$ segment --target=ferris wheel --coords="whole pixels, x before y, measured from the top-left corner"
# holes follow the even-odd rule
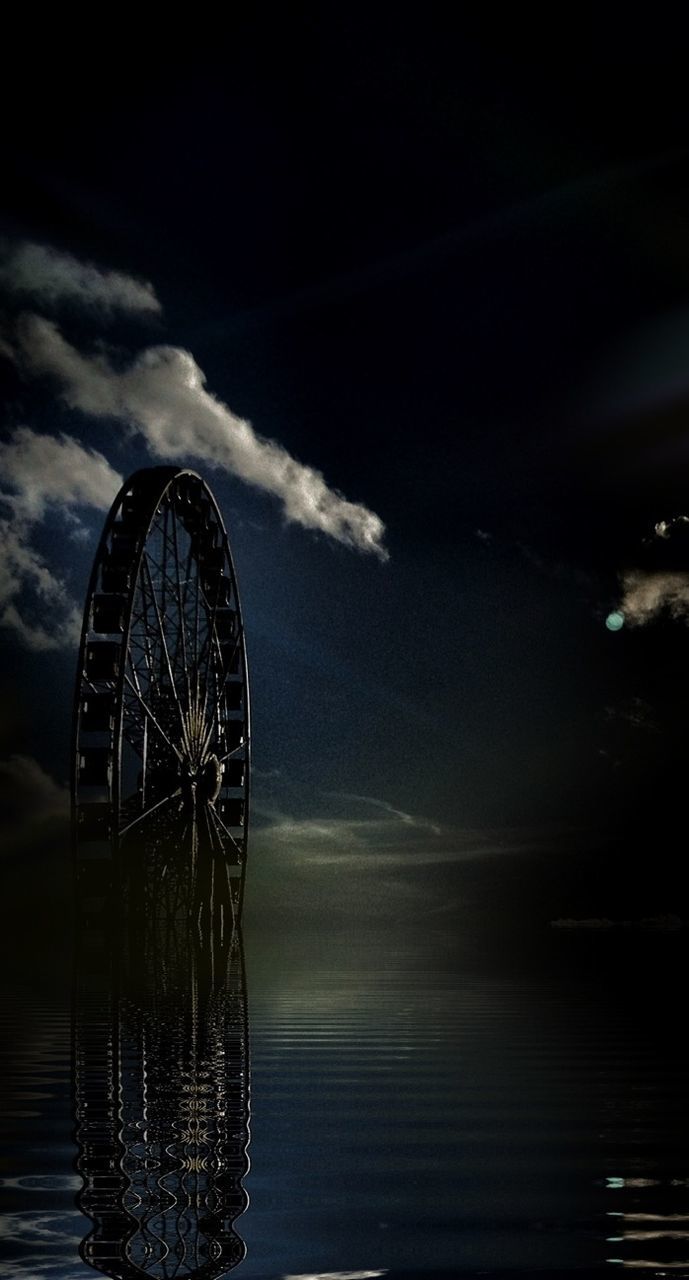
[[[244,633],[236,578],[225,526],[210,489],[197,473],[165,466],[139,470],[124,484],[107,517],[95,557],[85,604],[75,691],[72,786],[77,882],[86,898],[122,881],[123,870],[154,853],[152,878],[176,880],[181,900],[193,898],[204,861],[220,894],[220,885],[235,915],[242,905],[248,830],[250,728],[248,678]]]

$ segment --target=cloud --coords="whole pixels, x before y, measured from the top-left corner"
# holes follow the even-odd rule
[[[377,1277],[382,1277],[387,1274],[387,1270],[360,1270],[356,1271],[344,1271],[301,1273],[296,1274],[290,1273],[283,1276],[282,1280],[372,1280]]]
[[[632,568],[621,575],[623,594],[617,611],[630,626],[643,626],[665,613],[675,620],[689,623],[689,571],[683,567],[689,560],[689,517],[681,514],[670,519],[656,522],[651,535],[644,539],[644,544],[660,568]]]
[[[64,580],[53,572],[38,551],[30,545],[30,527],[21,521],[13,522],[0,518],[0,625],[13,631],[25,647],[35,652],[57,650],[78,643],[81,621],[81,613]]]
[[[8,503],[16,513],[30,520],[42,519],[51,504],[62,509],[77,506],[108,510],[123,480],[101,453],[85,447],[66,433],[56,437],[37,433],[27,426],[20,426],[14,430],[8,441],[0,443],[0,475],[3,487],[0,498]]]
[[[298,800],[296,790],[292,810],[287,800],[271,812],[252,801],[254,868],[247,903],[248,919],[265,931],[268,920],[294,925],[307,920],[330,929],[343,926],[380,927],[386,921],[463,921],[472,929],[499,917],[521,929],[531,910],[527,902],[524,917],[513,909],[520,885],[541,885],[545,867],[562,858],[565,882],[574,874],[573,861],[590,852],[592,834],[584,829],[553,824],[535,828],[496,828],[445,827],[440,835],[408,825],[393,815],[363,815],[351,806],[348,814],[336,816],[324,808],[317,814],[293,812]],[[558,910],[544,906],[541,923]]]
[[[280,499],[287,521],[318,531],[347,546],[386,560],[383,521],[363,505],[351,502],[328,485],[320,472],[295,460],[278,442],[262,437],[205,388],[205,377],[188,351],[169,346],[148,347],[124,367],[102,351],[85,356],[64,338],[55,322],[32,314],[19,317],[11,342],[0,336],[0,350],[26,372],[54,377],[64,403],[90,416],[117,419],[142,437],[153,459],[184,463],[199,458]],[[77,642],[81,613],[63,577],[54,571],[34,542],[37,523],[57,512],[66,523],[68,536],[77,541],[91,535],[81,522],[79,508],[107,510],[123,480],[104,455],[86,447],[71,435],[43,435],[20,425],[0,447],[0,625],[13,631],[22,644],[35,652],[55,650]],[[100,310],[159,311],[161,307],[150,284],[83,262],[41,244],[0,242],[0,285],[50,306],[62,301],[74,301]]]
[[[612,705],[607,705],[604,709],[605,718],[609,722],[623,722],[628,724],[634,729],[655,733],[659,732],[651,707],[645,700],[637,696],[632,696]]]
[[[23,819],[29,818],[33,824],[68,816],[70,804],[68,789],[55,781],[33,757],[15,753],[6,760],[0,760],[0,790],[9,802],[3,811],[5,817],[11,816],[10,808],[18,810]]]
[[[369,797],[330,792],[324,794],[334,800],[343,802],[344,813],[297,817],[276,807],[272,809],[254,800],[251,809],[258,821],[254,838],[281,856],[288,855],[294,863],[310,867],[356,868],[374,873],[423,867],[435,864],[467,862],[486,857],[521,855],[539,848],[551,849],[554,832],[502,828],[496,829],[444,828],[432,820],[398,810],[384,801]],[[375,816],[353,810],[352,802],[379,810]]]
[[[0,331],[0,355],[13,362],[16,358],[14,349],[10,341]]]
[[[453,860],[456,855],[454,850],[449,854],[439,847],[438,838],[442,833],[441,828],[431,821],[396,809],[386,801],[370,797],[338,792],[324,792],[324,796],[335,803],[328,806],[331,812],[322,816],[296,817],[254,804],[254,813],[265,821],[261,833],[274,848],[287,851],[298,860],[314,865],[339,864],[361,861],[377,867],[411,865],[415,860],[421,862]]]
[[[19,348],[24,365],[33,373],[52,376],[59,384],[63,401],[69,406],[91,416],[118,418],[143,437],[151,454],[157,459],[185,462],[192,458],[201,459],[280,499],[287,521],[321,532],[351,548],[385,560],[389,557],[383,545],[384,525],[379,517],[362,505],[349,501],[326,483],[322,473],[295,460],[279,443],[258,435],[249,422],[235,416],[225,404],[205,389],[205,377],[190,352],[167,345],[145,348],[127,368],[117,370],[105,354],[83,355],[63,337],[55,323],[34,315],[23,317],[18,329]]]
[[[619,607],[627,623],[633,626],[643,626],[665,611],[674,619],[689,622],[689,572],[676,570],[650,571],[634,569],[622,575],[623,597]]]
[[[584,918],[558,918],[550,921],[550,928],[566,930],[587,930],[594,931],[616,929],[640,929],[664,932],[673,932],[683,927],[685,923],[681,918],[672,913],[650,917],[645,917],[639,920],[621,920],[604,917]]]
[[[50,510],[58,510],[72,524],[71,535],[78,537],[81,531],[76,509],[87,507],[103,510],[109,508],[122,479],[100,453],[83,447],[76,439],[64,434],[59,437],[42,435],[23,425],[15,429],[6,442],[0,444],[0,474],[3,484],[0,499],[9,516],[0,516],[0,625],[11,630],[24,646],[35,652],[56,650],[76,644],[80,634],[81,612],[64,579],[51,568],[32,542],[35,526]]]
[[[617,927],[621,922],[614,921],[609,918],[606,917],[602,918],[584,918],[580,919],[570,918],[558,918],[550,921],[550,927],[553,928],[571,930],[605,930]],[[624,922],[626,925],[630,922]]]
[[[674,530],[679,527],[684,525],[689,524],[689,517],[681,515],[668,521],[663,520],[656,523],[654,527],[654,536],[659,539],[665,540],[669,538]]]
[[[331,792],[325,792],[329,796],[347,801],[354,801],[367,806],[371,806],[378,809],[394,818],[399,819],[403,825],[429,831],[439,836],[442,832],[441,827],[425,818],[419,817],[397,809],[387,802],[383,800],[351,793]]]
[[[0,247],[0,286],[13,293],[36,300],[43,306],[54,307],[63,302],[72,303],[108,315],[115,311],[134,313],[161,313],[161,305],[151,284],[113,270],[104,270],[91,263],[81,261],[71,255],[34,242],[25,241],[17,243],[4,242]]]
[[[68,787],[56,781],[33,757],[22,754],[14,754],[0,761],[0,856],[6,870],[13,863],[21,867],[27,857],[33,857],[38,849],[50,848],[53,867],[55,850],[65,849],[70,809],[70,795]]]

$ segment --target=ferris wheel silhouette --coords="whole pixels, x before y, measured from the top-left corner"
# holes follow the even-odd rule
[[[241,908],[245,880],[249,800],[250,720],[247,658],[237,581],[226,530],[217,504],[206,482],[193,471],[166,466],[139,470],[122,486],[105,521],[87,589],[78,661],[73,724],[72,791],[77,880],[83,900],[97,900],[141,866],[141,849],[155,849],[151,893],[155,896],[155,879],[166,875],[177,882],[180,909],[198,905],[202,875],[205,892],[236,917]]]

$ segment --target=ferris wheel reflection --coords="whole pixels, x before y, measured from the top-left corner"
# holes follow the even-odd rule
[[[82,1259],[100,1273],[122,1280],[143,1276],[172,1280],[219,1277],[245,1257],[245,1247],[233,1225],[249,1203],[242,1183],[249,1166],[249,1076],[246,989],[241,935],[238,920],[214,913],[196,914],[180,909],[179,884],[158,883],[155,910],[151,910],[151,887],[130,888],[117,913],[81,917],[75,975],[74,1055],[77,1165],[82,1181],[77,1203],[94,1225],[80,1246]]]

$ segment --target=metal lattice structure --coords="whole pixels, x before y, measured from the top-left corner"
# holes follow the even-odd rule
[[[179,905],[199,909],[201,880],[205,906],[237,918],[242,904],[248,831],[250,725],[247,662],[237,581],[223,519],[208,486],[195,472],[160,466],[136,472],[123,486],[108,514],[95,558],[85,604],[76,683],[73,752],[73,805],[77,876],[82,902],[99,903],[113,886],[126,886],[131,875],[140,873],[152,896],[164,876],[173,882]],[[143,870],[130,850],[152,849],[151,864]],[[167,830],[175,831],[175,840],[166,840]]]

